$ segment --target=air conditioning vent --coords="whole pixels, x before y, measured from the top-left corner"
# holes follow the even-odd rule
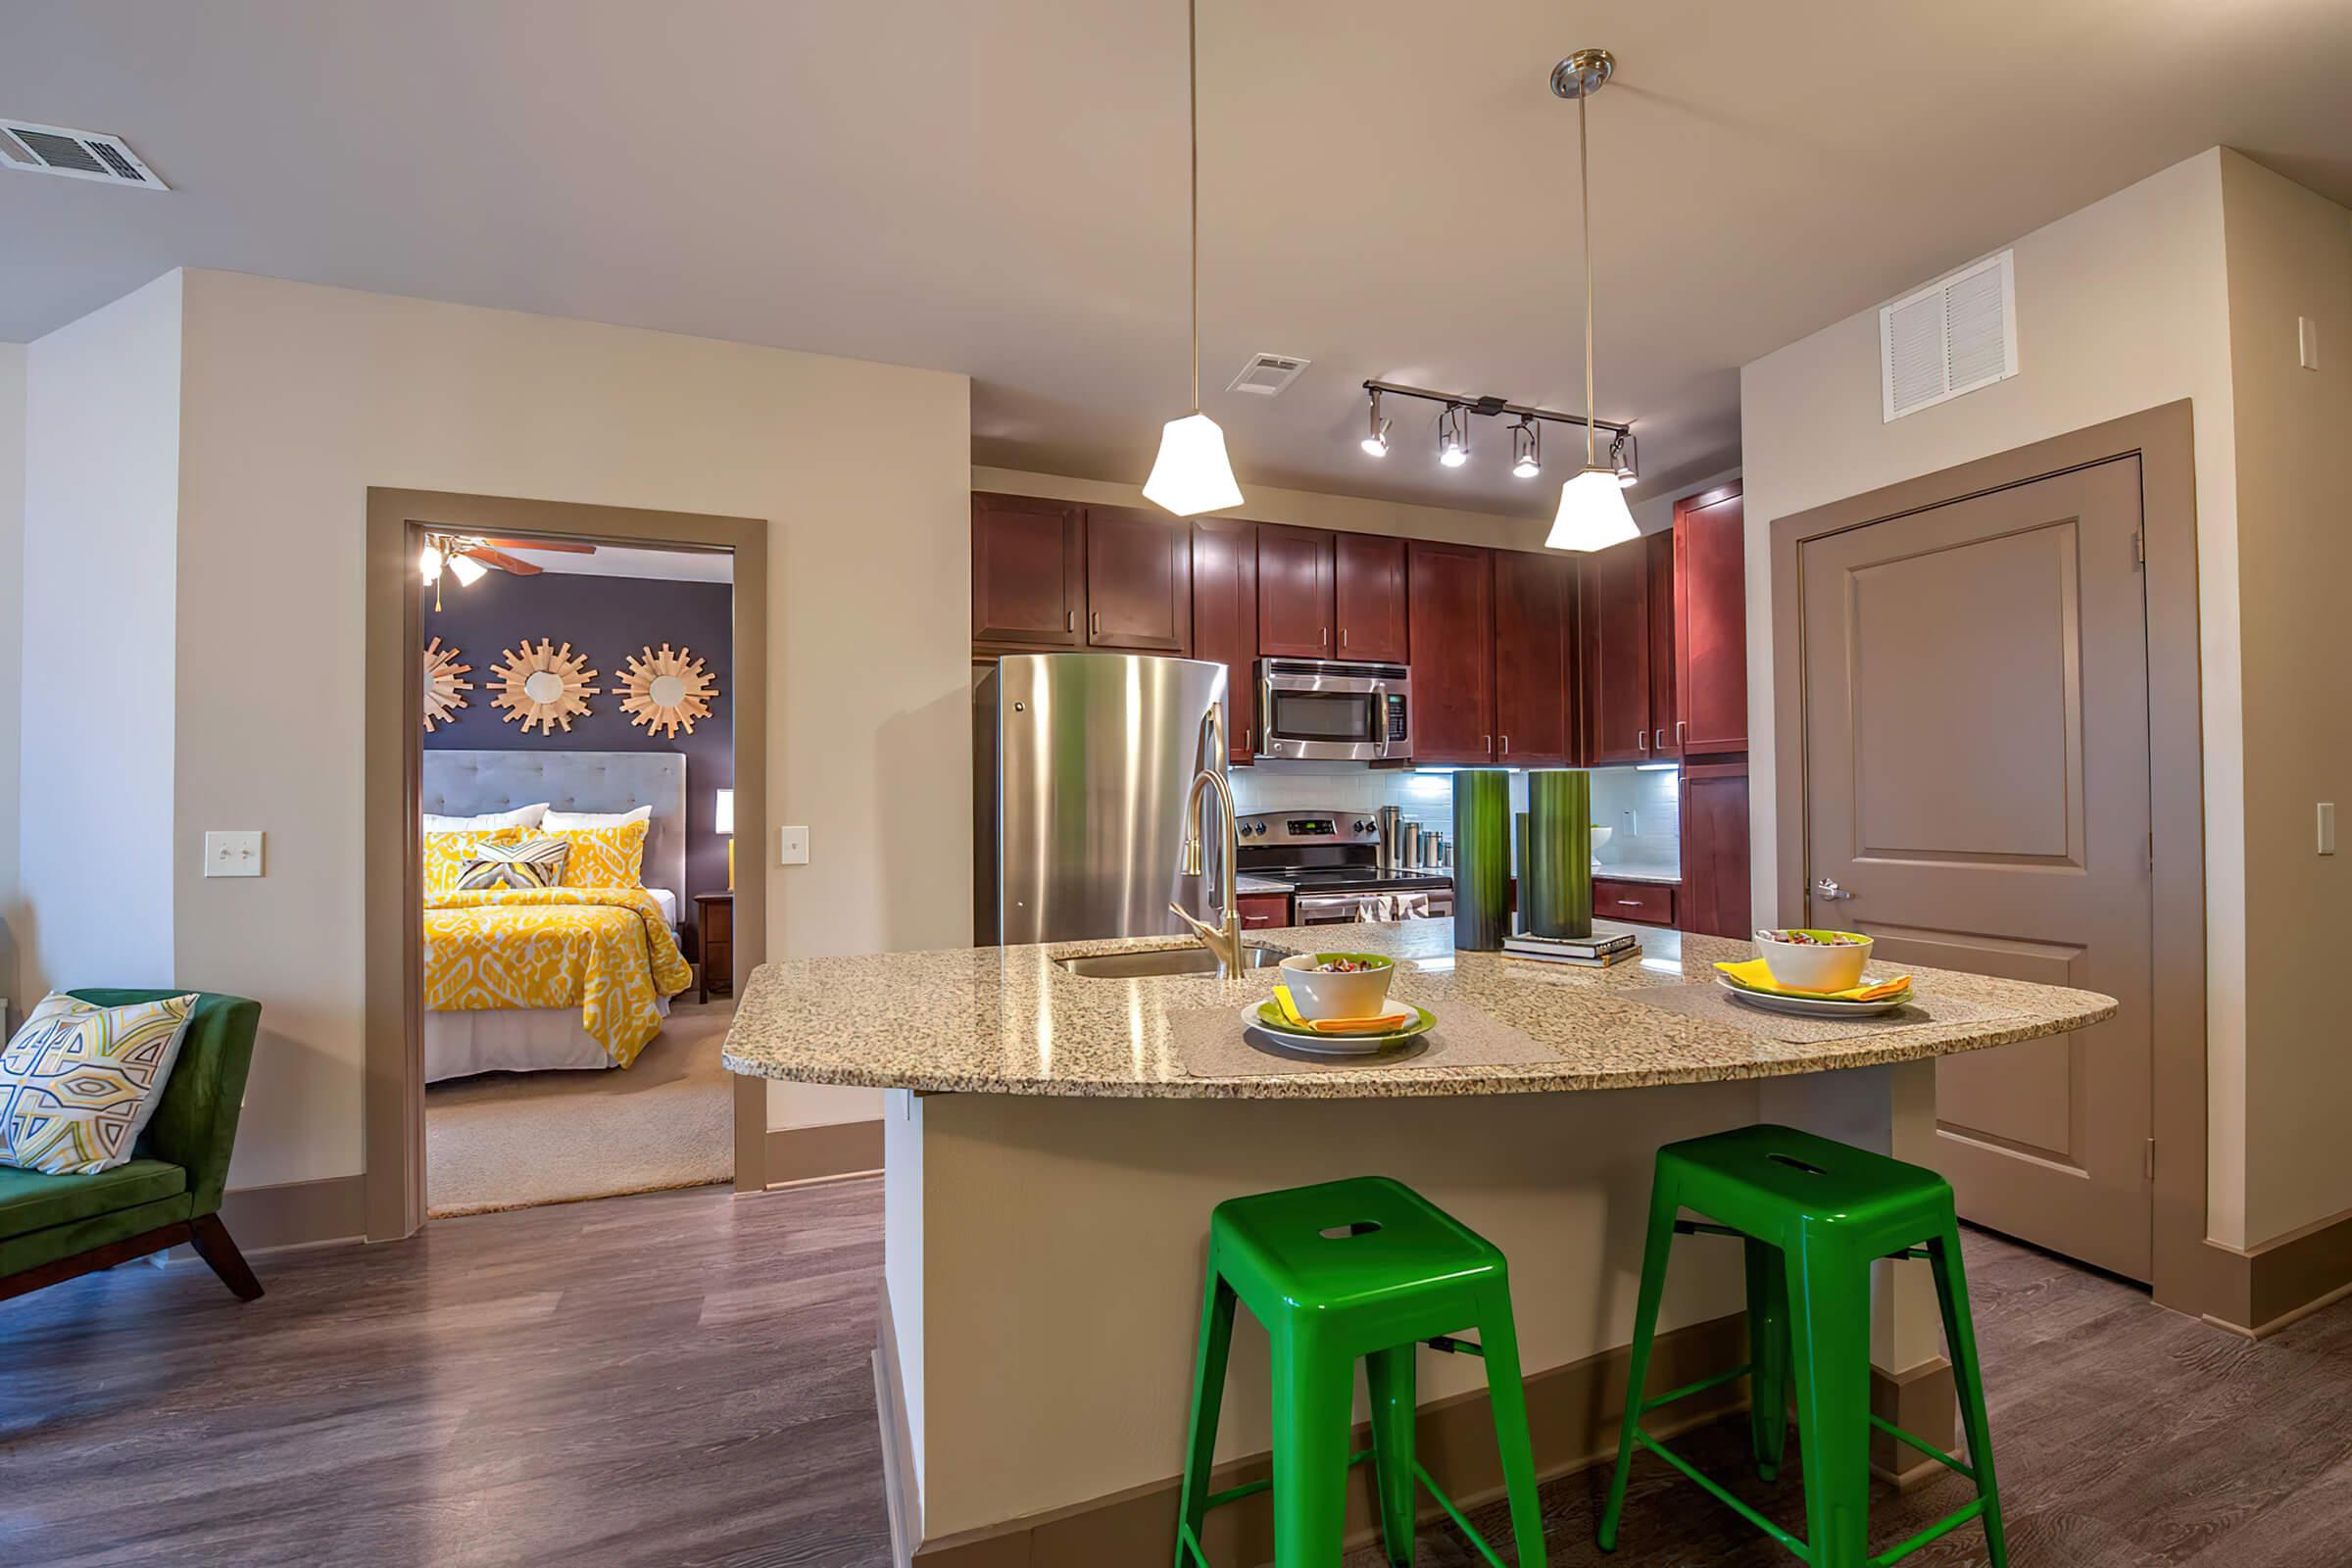
[[[1889,421],[2018,374],[2013,252],[2004,251],[1881,309],[1883,421]]]
[[[170,189],[119,137],[0,118],[0,158],[9,169],[157,190]]]
[[[1261,352],[1250,359],[1228,386],[1227,391],[1272,396],[1284,390],[1311,362],[1306,359]]]

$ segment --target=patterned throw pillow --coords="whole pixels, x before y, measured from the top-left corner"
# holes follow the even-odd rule
[[[540,889],[560,886],[570,846],[565,840],[554,836],[534,835],[514,844],[482,843],[460,874],[455,886],[462,891],[497,889]]]
[[[428,897],[456,890],[461,877],[480,847],[487,845],[510,845],[521,842],[530,832],[520,827],[507,827],[494,830],[477,832],[427,833],[422,842],[422,890]]]
[[[52,1175],[94,1174],[124,1163],[161,1099],[198,999],[195,994],[109,1008],[55,992],[39,1003],[0,1054],[0,1162]]]
[[[552,835],[567,842],[571,851],[563,872],[561,886],[576,888],[637,888],[642,886],[642,859],[649,823],[641,820],[610,826],[560,831]]]

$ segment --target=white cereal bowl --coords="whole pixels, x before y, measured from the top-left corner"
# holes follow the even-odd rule
[[[1386,1001],[1395,973],[1395,961],[1381,955],[1337,952],[1295,955],[1280,961],[1281,976],[1300,1016],[1306,1020],[1350,1019],[1381,1016],[1387,1009]],[[1368,968],[1346,972],[1320,970],[1318,965],[1342,957],[1373,965]]]
[[[1829,993],[1851,989],[1861,984],[1874,940],[1858,933],[1807,929],[1806,934],[1818,937],[1839,936],[1850,940],[1837,945],[1789,942],[1771,929],[1755,932],[1755,943],[1774,980],[1794,990]]]

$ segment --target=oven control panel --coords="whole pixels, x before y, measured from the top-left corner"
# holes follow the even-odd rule
[[[1296,808],[1245,814],[1236,820],[1243,841],[1253,846],[1361,845],[1378,843],[1379,824],[1375,817],[1329,810]]]

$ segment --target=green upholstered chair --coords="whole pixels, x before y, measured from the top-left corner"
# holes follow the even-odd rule
[[[56,1176],[0,1165],[0,1300],[183,1243],[190,1244],[240,1299],[251,1300],[263,1292],[219,1216],[261,1010],[258,1002],[206,992],[200,996],[163,1096],[126,1163],[94,1175]],[[70,994],[99,1006],[118,1006],[184,995],[180,990],[84,989]]]

